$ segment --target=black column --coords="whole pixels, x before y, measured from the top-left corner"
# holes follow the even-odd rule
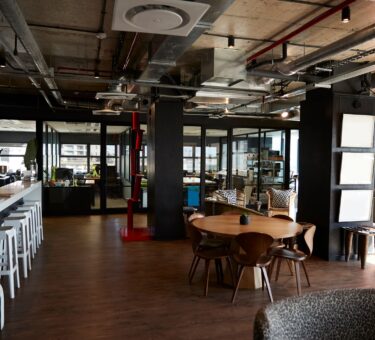
[[[155,239],[175,239],[184,237],[184,230],[182,210],[183,200],[183,108],[182,102],[170,101],[158,101],[153,104],[150,110],[148,120],[148,220],[148,226],[154,230],[154,235]]]

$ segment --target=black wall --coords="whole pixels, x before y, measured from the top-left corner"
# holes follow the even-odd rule
[[[314,254],[328,260],[343,259],[344,247],[344,233],[341,226],[364,224],[364,221],[339,223],[338,219],[341,189],[369,189],[373,190],[373,186],[339,185],[342,152],[375,152],[375,149],[340,148],[342,118],[344,113],[365,115],[375,115],[375,98],[367,96],[321,89],[307,92],[306,101],[301,104],[300,152],[299,156],[300,168],[300,181],[298,203],[298,221],[304,221],[311,222],[317,225],[317,230],[314,243]],[[351,86],[339,86],[335,89],[347,89],[357,93],[358,83],[351,81]]]

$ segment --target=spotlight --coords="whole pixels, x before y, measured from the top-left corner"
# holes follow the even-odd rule
[[[230,48],[234,48],[235,44],[235,39],[233,35],[229,35],[231,36],[228,36],[228,47]]]
[[[2,68],[6,67],[6,58],[4,49],[0,49],[0,67]]]
[[[350,20],[350,8],[351,7],[347,6],[343,8],[342,11],[341,19],[342,23],[348,23]]]
[[[101,78],[100,77],[99,71],[97,70],[95,70],[94,74],[94,78],[97,79]]]
[[[281,113],[281,118],[287,118],[289,116],[289,112],[287,111],[285,111]]]

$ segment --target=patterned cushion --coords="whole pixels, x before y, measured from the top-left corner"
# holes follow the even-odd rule
[[[217,190],[216,193],[217,194],[225,198],[227,202],[227,203],[232,204],[236,204],[237,202],[237,196],[236,189],[232,189],[234,190]]]
[[[274,208],[288,208],[289,206],[289,199],[293,191],[292,189],[286,190],[279,190],[272,188],[270,188],[269,193],[270,191],[271,199],[271,206]]]

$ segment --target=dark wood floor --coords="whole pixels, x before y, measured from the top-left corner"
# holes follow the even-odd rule
[[[36,257],[29,278],[21,281],[21,288],[17,291],[15,300],[10,300],[7,282],[2,281],[5,292],[5,326],[1,334],[1,339],[231,339],[251,339],[253,318],[257,310],[268,303],[267,294],[261,291],[240,290],[236,304],[230,304],[231,290],[217,285],[214,279],[210,280],[209,297],[202,297],[202,284],[198,275],[192,287],[188,285],[186,276],[191,259],[191,249],[188,241],[148,242],[123,243],[119,236],[119,229],[126,220],[123,215],[46,218],[44,222],[45,240]],[[310,259],[308,265],[313,287],[302,286],[304,292],[344,287],[375,287],[375,265],[369,263],[366,270],[361,270],[358,262],[327,262],[316,259]],[[273,294],[276,300],[292,295],[296,292],[294,280],[285,269],[278,283],[272,283]]]

